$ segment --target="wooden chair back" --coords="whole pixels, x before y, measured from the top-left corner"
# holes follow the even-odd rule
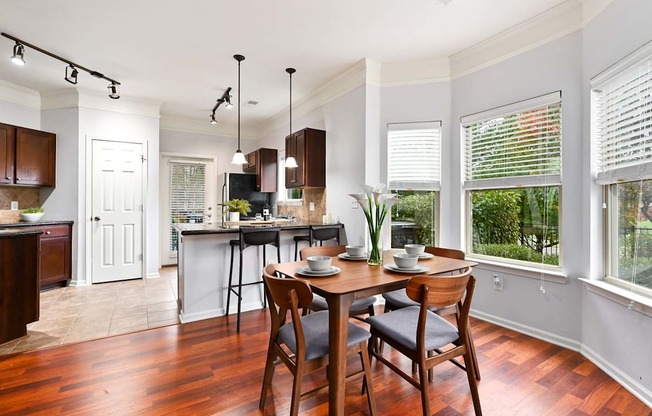
[[[433,254],[433,255],[442,257],[446,257],[461,260],[465,260],[465,253],[460,250],[447,248],[439,247],[426,246],[425,251],[427,253]]]
[[[300,259],[303,260],[310,256],[329,256],[334,257],[342,253],[346,252],[346,245],[330,245],[328,246],[322,246],[308,247],[301,249],[300,254]]]

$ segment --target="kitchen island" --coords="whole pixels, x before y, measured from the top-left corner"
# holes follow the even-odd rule
[[[229,313],[235,313],[237,306],[237,298],[231,301],[231,311],[226,311],[226,306],[231,250],[229,241],[238,238],[239,226],[222,226],[218,224],[197,224],[182,223],[173,225],[179,234],[178,261],[178,290],[179,318],[182,323],[222,316]],[[298,235],[307,235],[310,225],[321,225],[323,224],[283,221],[275,223],[281,227],[281,262],[294,261],[294,245],[293,236]],[[243,283],[262,280],[262,247],[250,247],[244,251]],[[243,286],[242,312],[262,308],[264,293],[262,285]],[[267,252],[267,262],[276,263],[276,249],[268,245]],[[237,281],[239,263],[238,252],[236,247],[233,283]],[[344,225],[338,224],[342,227],[340,231],[340,241],[346,245],[346,237]]]

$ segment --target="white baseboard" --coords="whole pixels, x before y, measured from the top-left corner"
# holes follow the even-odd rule
[[[146,278],[149,279],[151,279],[160,277],[160,273],[156,272],[154,273],[148,273]]]
[[[180,311],[179,316],[179,320],[181,324],[192,322],[213,318],[219,317],[224,315],[224,310],[220,308],[202,312],[203,313],[186,314],[182,311]]]
[[[598,367],[619,383],[631,393],[645,403],[647,406],[652,408],[652,392],[643,387],[639,382],[609,363],[593,350],[583,344],[580,352]]]
[[[645,403],[647,406],[652,407],[652,393],[635,380],[610,363],[605,360],[591,349],[581,343],[571,339],[563,337],[525,325],[498,317],[493,315],[477,311],[471,311],[471,316],[533,337],[580,353],[590,361],[597,366],[635,396]]]
[[[472,310],[470,315],[474,317],[530,336],[574,351],[580,352],[582,344],[575,340],[561,336],[529,326],[525,325],[482,312]]]

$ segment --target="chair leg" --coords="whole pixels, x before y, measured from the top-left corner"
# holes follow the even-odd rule
[[[371,416],[377,414],[376,408],[371,369],[370,360],[367,346],[366,342],[362,342],[360,348],[361,346],[360,355],[363,369],[365,374],[363,378],[363,391],[366,385],[367,399],[369,408]]]
[[[293,384],[290,413],[290,416],[297,416],[298,414],[303,374],[303,363],[301,360],[297,359],[296,367],[295,367]]]
[[[239,261],[240,259],[239,266],[239,274],[238,295],[237,318],[237,333],[240,333],[240,321],[241,315],[242,289],[243,267],[243,253],[240,249]]]
[[[382,355],[384,350],[384,341],[382,340],[379,341],[378,352],[381,356]],[[391,311],[387,303],[385,303],[383,313],[386,313]],[[413,373],[415,372],[413,369]]]
[[[294,261],[297,261],[298,259],[298,241],[295,241],[295,250]]]
[[[428,371],[426,368],[425,361],[418,364],[419,369],[420,389],[421,394],[422,412],[423,416],[429,416],[430,414],[429,394]]]
[[[271,339],[270,340],[268,350],[266,363],[263,382],[259,404],[259,409],[264,410],[266,402],[268,391],[271,385],[274,373],[275,366],[274,362],[276,359],[276,353],[274,352],[273,343]]]
[[[472,355],[470,351],[469,345],[467,343],[467,352],[463,356],[466,368],[467,377],[469,385],[471,392],[473,404],[476,416],[482,416],[482,412],[481,408],[479,395],[477,387],[476,372],[473,366],[473,360]]]
[[[479,381],[481,380],[481,376],[480,373],[478,360],[476,351],[472,336],[470,324],[469,322],[468,328],[467,330],[470,354],[473,361],[473,366],[476,380]]]
[[[267,266],[266,255],[266,245],[264,245],[262,246],[263,250],[263,269]],[[263,288],[262,294],[263,300],[263,308],[266,308],[266,298],[264,290],[264,286]]]
[[[230,300],[232,288],[233,263],[234,261],[234,246],[231,246],[231,255],[230,268],[229,279],[227,295],[226,312],[227,316],[229,314],[230,304]]]

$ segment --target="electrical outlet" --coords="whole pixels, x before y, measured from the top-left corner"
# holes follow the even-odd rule
[[[10,209],[13,210],[18,210],[18,201],[11,201]]]
[[[359,207],[359,205],[357,201],[352,201],[351,206],[352,209],[358,209]]]
[[[314,202],[310,202],[309,205],[309,209],[310,211],[314,211],[315,209],[315,207]]]
[[[502,292],[503,290],[503,278],[498,276],[499,275],[495,274],[493,276],[493,286],[494,290]]]

